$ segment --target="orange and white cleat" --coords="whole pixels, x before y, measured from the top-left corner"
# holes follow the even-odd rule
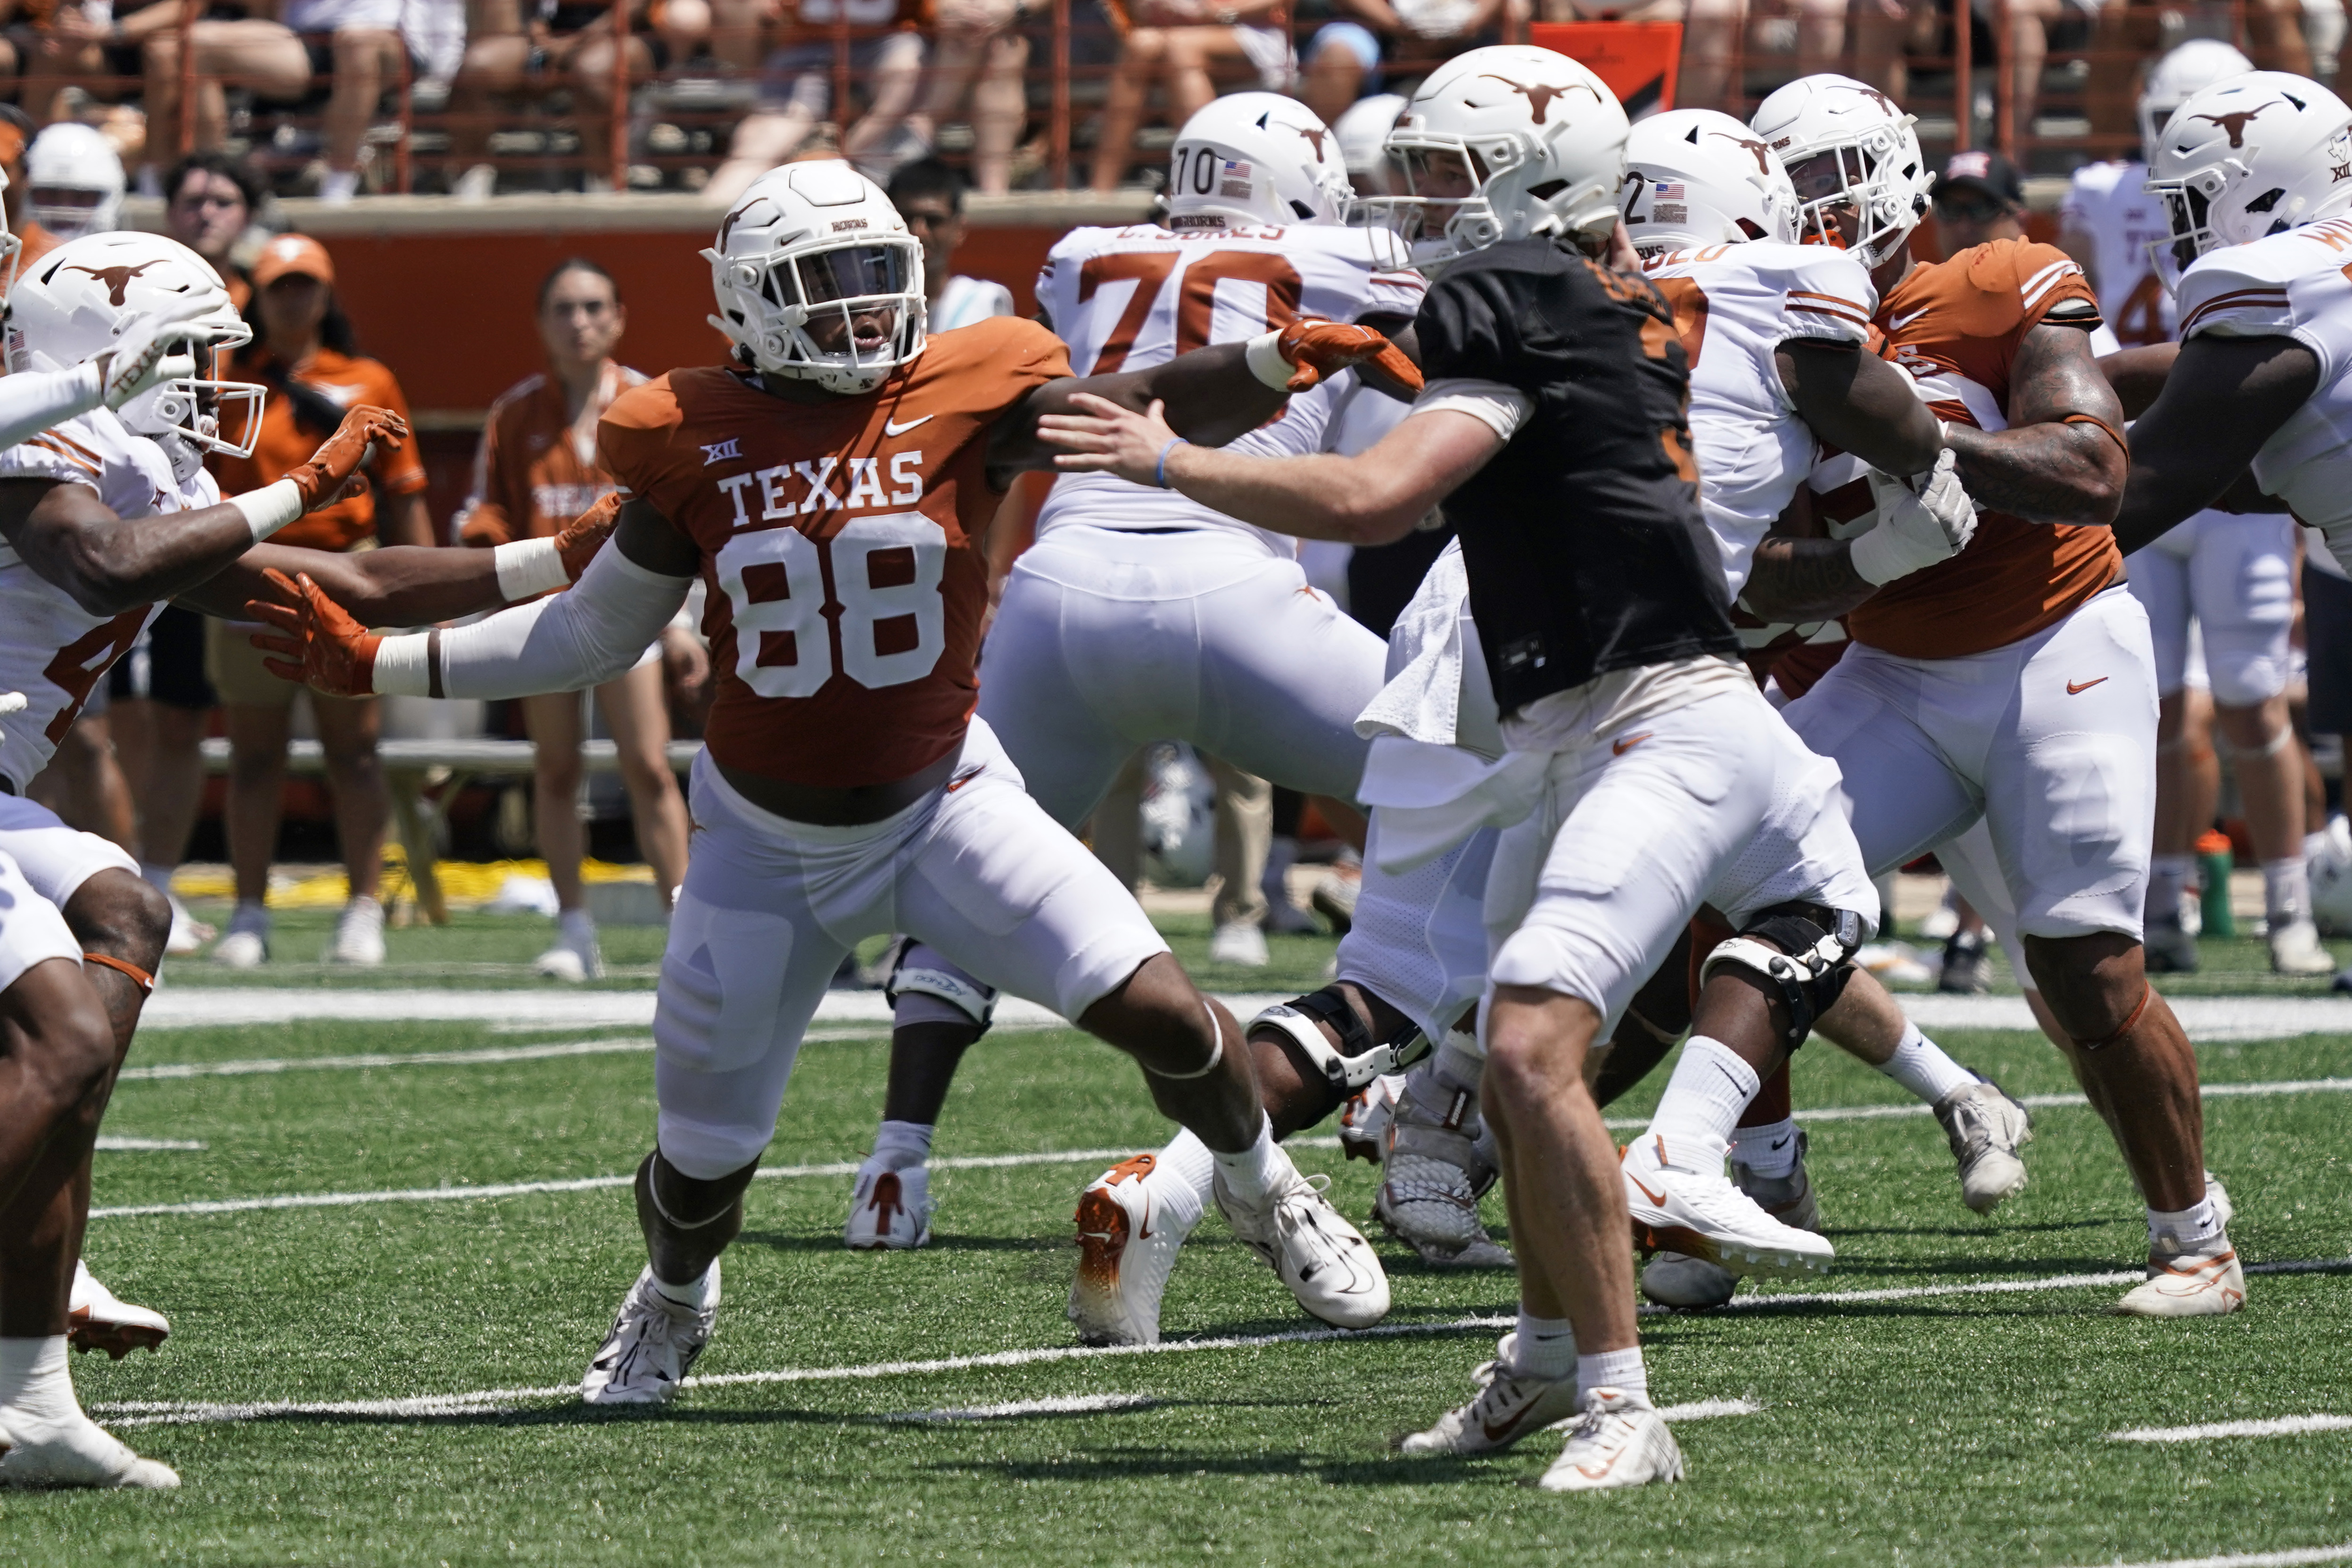
[[[1737,1276],[1783,1277],[1826,1269],[1835,1249],[1825,1238],[1780,1221],[1720,1173],[1722,1151],[1669,1150],[1663,1136],[1651,1133],[1623,1151],[1621,1166],[1635,1239],[1650,1247],[1708,1261]]]
[[[1140,1153],[1107,1171],[1082,1193],[1076,1214],[1080,1257],[1066,1310],[1083,1343],[1152,1345],[1160,1342],[1159,1308],[1179,1249],[1203,1213],[1200,1194],[1152,1153]]]
[[[1604,1386],[1586,1392],[1584,1412],[1571,1432],[1566,1447],[1538,1483],[1542,1489],[1558,1493],[1612,1489],[1684,1479],[1684,1459],[1662,1415],[1643,1396]]]
[[[68,1340],[77,1351],[102,1350],[117,1362],[136,1349],[157,1350],[172,1332],[168,1319],[151,1309],[120,1300],[78,1260],[70,1292]]]
[[[935,1206],[928,1190],[928,1167],[918,1165],[898,1170],[869,1169],[859,1172],[844,1235],[845,1245],[854,1250],[905,1250],[923,1247],[931,1238],[930,1219]]]
[[[2201,1257],[2190,1255],[2150,1256],[2147,1279],[2120,1300],[2114,1310],[2117,1314],[2151,1318],[2180,1318],[2221,1315],[2241,1310],[2247,1295],[2243,1272],[2238,1255],[2224,1243],[2221,1253]]]

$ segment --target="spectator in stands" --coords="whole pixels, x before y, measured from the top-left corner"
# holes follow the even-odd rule
[[[348,203],[357,193],[366,134],[385,93],[399,85],[404,70],[421,74],[422,62],[412,62],[402,31],[402,0],[282,0],[279,19],[299,37],[308,57],[310,79],[331,83],[323,120],[325,173],[318,194],[328,203]]]
[[[1906,100],[1909,92],[1908,57],[1914,54],[1931,56],[1938,51],[1946,14],[1934,0],[1856,0],[1853,12],[1853,59],[1851,76],[1877,88],[1900,102]]]
[[[1179,126],[1216,96],[1215,74],[1252,78],[1267,91],[1286,89],[1296,65],[1285,30],[1270,22],[1280,0],[1130,0],[1127,7],[1111,6],[1124,37],[1121,53],[1112,73],[1099,124],[1090,183],[1095,191],[1116,191],[1136,157],[1133,143],[1153,83],[1162,83],[1169,121]]]
[[[493,405],[476,457],[473,489],[457,524],[462,543],[488,548],[520,538],[553,536],[614,488],[595,459],[597,423],[614,396],[646,379],[613,358],[627,320],[614,279],[593,261],[575,258],[560,263],[541,285],[536,321],[549,366],[509,389]],[[595,926],[584,902],[581,872],[584,846],[579,806],[583,709],[581,693],[566,692],[521,700],[526,726],[536,747],[534,803],[538,841],[555,888],[560,913],[557,942],[536,961],[540,974],[577,983],[604,973]],[[593,692],[614,737],[643,853],[667,907],[686,869],[688,830],[686,807],[666,756],[670,732],[665,697],[663,658],[650,658]],[[694,664],[706,657],[691,632],[673,626],[661,645],[664,657]]]
[[[138,811],[138,854],[143,878],[173,901],[173,920],[167,952],[192,953],[216,932],[193,919],[172,890],[171,877],[184,859],[201,801],[205,776],[200,747],[216,696],[205,676],[204,617],[176,605],[166,605],[109,673],[110,722],[116,753]],[[261,188],[249,165],[218,153],[197,153],[177,163],[164,181],[166,231],[213,264],[242,310],[252,291],[230,253],[250,225]]]
[[[1748,112],[1732,75],[1735,61],[1744,54],[1744,36],[1750,23],[1750,0],[1652,0],[1633,5],[1605,4],[1598,0],[1543,0],[1541,16],[1547,21],[1617,20],[1638,22],[1682,21],[1685,27],[1675,107],[1720,109],[1744,120]],[[1798,56],[1792,76],[1839,70],[1844,42],[1847,0],[1786,0],[1775,8],[1794,14]],[[1860,12],[1902,0],[1855,0]]]
[[[1967,151],[1951,153],[1930,192],[1937,235],[1946,258],[1994,239],[2024,239],[2026,205],[2021,176],[2014,163],[1995,151]]]
[[[216,150],[226,135],[226,88],[240,87],[273,102],[296,103],[310,92],[311,59],[294,30],[268,15],[268,4],[212,4],[191,30],[197,85],[193,116],[194,149]],[[155,152],[178,148],[182,37],[178,28],[184,8],[179,0],[154,0],[152,4],[117,21],[103,37],[108,45],[143,42],[144,102],[149,123],[157,132],[151,138],[149,169],[141,175],[143,189],[152,174]]]
[[[1026,0],[936,0],[931,22],[935,57],[921,106],[908,124],[926,150],[934,143],[938,126],[953,119],[968,95],[974,143],[970,163],[973,182],[984,195],[1000,195],[1009,193],[1013,156],[1028,112],[1023,74],[1029,58],[1029,43],[1016,27]]]
[[[291,233],[270,240],[251,271],[254,296],[246,312],[257,339],[236,356],[229,374],[271,389],[251,458],[215,459],[220,483],[231,495],[272,483],[303,462],[339,425],[347,405],[363,401],[407,414],[405,397],[388,368],[359,354],[354,331],[335,299],[331,258],[317,240]],[[269,674],[247,638],[255,628],[215,621],[208,626],[207,675],[221,698],[232,754],[226,827],[238,900],[227,931],[213,952],[216,961],[244,969],[268,961],[270,921],[264,900],[280,820],[292,685]],[[340,700],[311,694],[351,893],[324,956],[331,963],[373,965],[383,961],[383,910],[377,896],[388,800],[376,751],[380,722],[375,699]],[[428,481],[413,441],[371,465],[373,491],[310,513],[276,536],[287,543],[338,551],[436,542],[423,497]]]
[[[847,59],[854,80],[867,88],[867,111],[842,135],[840,153],[874,178],[884,179],[899,163],[929,153],[934,131],[929,121],[911,116],[927,54],[911,0],[801,0],[785,44],[764,62],[758,105],[733,131],[729,157],[703,191],[713,204],[730,205],[755,178],[802,152],[820,122],[835,111],[832,98],[836,56],[833,28],[843,5],[850,31]]]
[[[26,207],[31,217],[56,243],[119,228],[126,182],[121,162],[109,142],[95,128],[75,121],[58,121],[37,134],[25,155]]]
[[[891,178],[887,193],[923,250],[928,331],[937,333],[988,318],[1016,313],[1012,290],[999,282],[953,273],[952,256],[964,238],[963,181],[951,167],[933,157],[906,164]]]
[[[1507,16],[1525,16],[1525,0],[1335,0],[1341,17],[1323,24],[1309,39],[1304,58],[1302,99],[1328,124],[1337,125],[1349,105],[1369,89],[1377,89],[1383,54],[1406,75],[1419,75],[1440,60],[1468,49],[1503,41],[1502,24]]]
[[[58,0],[52,6],[22,6],[20,23],[9,29],[24,68],[20,100],[37,128],[67,115],[59,97],[72,89],[84,95],[112,97],[114,82],[137,82],[144,72],[143,42],[151,35],[179,21],[181,6],[157,2],[117,18],[110,0]]]
[[[499,127],[494,97],[512,93],[543,94],[561,89],[570,94],[585,167],[584,184],[591,191],[610,189],[615,7],[605,0],[480,0],[460,68],[452,84],[448,110],[455,194],[468,200],[487,199],[496,190],[496,168],[487,162],[490,134]],[[635,79],[665,67],[667,53],[659,37],[630,30],[625,32],[628,73]],[[622,0],[617,10],[626,28],[641,16],[643,0]]]

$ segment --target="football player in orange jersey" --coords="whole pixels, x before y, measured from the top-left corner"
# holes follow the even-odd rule
[[[1774,617],[1801,619],[1848,611],[1853,647],[1785,716],[1810,746],[1840,763],[1864,858],[1880,874],[1938,846],[1957,886],[1995,929],[2021,932],[2032,982],[2093,1103],[2102,1108],[2148,1207],[2148,1278],[2118,1304],[2131,1315],[2183,1316],[2229,1312],[2243,1302],[2243,1276],[2227,1239],[2228,1199],[2204,1169],[2196,1060],[2179,1022],[2146,980],[2141,942],[2153,824],[2157,686],[2147,616],[2128,593],[2112,531],[2128,462],[2120,405],[2091,354],[2099,307],[2079,267],[2054,247],[2000,239],[1930,265],[1912,257],[1909,236],[1926,209],[1929,178],[1910,120],[1880,92],[1839,76],[1813,76],[1788,85],[1761,104],[1750,124],[1788,163],[1805,211],[1807,237],[1855,251],[1872,269],[1890,355],[1916,377],[1981,515],[1975,541],[1956,557],[1873,591],[1827,553],[1790,539],[1765,546],[1811,558],[1811,595]],[[1992,864],[1949,843],[1981,820]]]
[[[690,789],[697,838],[670,931],[656,1014],[658,1135],[635,1184],[649,1258],[582,1382],[590,1403],[656,1403],[673,1396],[710,1335],[719,1298],[719,1256],[741,1226],[742,1195],[770,1140],[803,1032],[843,954],[864,936],[901,930],[1003,989],[1045,1002],[1138,1058],[1158,1105],[1211,1148],[1229,1220],[1296,1289],[1336,1215],[1274,1142],[1239,1026],[1195,990],[1127,889],[1035,802],[974,708],[976,648],[988,598],[983,532],[1018,471],[1050,461],[1036,425],[1087,391],[1138,407],[1163,404],[1196,440],[1226,441],[1265,422],[1291,391],[1381,355],[1414,384],[1411,363],[1369,330],[1307,321],[1125,374],[1071,379],[1063,345],[1035,322],[999,317],[926,341],[919,249],[883,193],[843,163],[804,162],[763,176],[730,210],[710,251],[719,327],[737,346],[731,364],[677,371],[615,399],[599,429],[602,461],[625,496],[616,539],[572,593],[464,628],[384,638],[367,636],[315,590],[303,614],[279,616],[312,684],[331,690],[512,696],[592,684],[631,664],[703,576],[718,691]]]

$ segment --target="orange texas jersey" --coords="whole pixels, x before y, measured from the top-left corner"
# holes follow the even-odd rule
[[[2099,324],[2095,298],[2079,267],[2055,247],[2028,241],[1997,240],[1910,271],[1882,300],[1877,320],[1887,333],[1886,355],[1912,373],[1938,417],[1991,430],[2006,429],[2011,366],[2027,331],[2054,318],[2087,330]],[[1983,511],[1973,542],[1957,556],[1884,585],[1848,617],[1853,638],[1906,658],[1952,658],[2008,645],[2054,623],[2117,579],[2123,565],[2109,528],[2034,524],[2006,514]]]
[[[1065,345],[1036,322],[1003,316],[932,336],[919,357],[871,393],[812,404],[781,401],[720,365],[677,371],[617,397],[599,426],[602,464],[625,492],[647,501],[699,546],[709,595],[704,624],[719,683],[705,737],[713,760],[728,767],[793,784],[837,789],[892,782],[918,773],[960,745],[977,697],[975,664],[988,587],[981,537],[1004,496],[985,477],[991,424],[1035,386],[1069,374]]]

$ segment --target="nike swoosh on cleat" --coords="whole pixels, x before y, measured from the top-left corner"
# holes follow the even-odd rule
[[[1667,1201],[1664,1195],[1654,1193],[1636,1176],[1628,1172],[1627,1176],[1650,1203],[1663,1208]]]
[[[886,437],[894,437],[904,434],[929,421],[934,416],[928,415],[902,424],[895,421],[886,421],[885,429]]]
[[[2100,677],[2079,683],[2069,680],[2065,686],[2069,695],[2076,695],[2107,680],[2107,677]]]

